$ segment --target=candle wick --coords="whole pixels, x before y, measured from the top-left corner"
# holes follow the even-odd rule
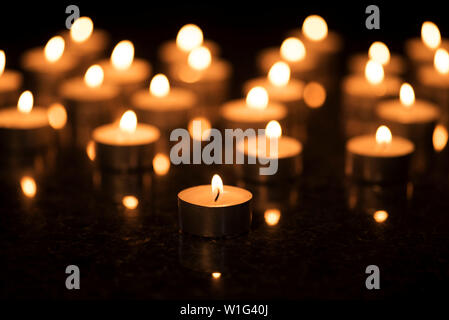
[[[216,202],[218,200],[220,193],[220,189],[218,189],[217,196],[216,196],[214,201]]]

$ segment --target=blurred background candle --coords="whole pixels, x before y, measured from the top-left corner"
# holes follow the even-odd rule
[[[22,57],[21,64],[27,75],[28,84],[36,93],[36,100],[39,104],[48,105],[56,100],[58,96],[58,90],[60,83],[74,72],[78,61],[76,57],[65,51],[65,40],[60,36],[55,36],[48,41],[44,48],[40,47],[26,51]]]
[[[0,145],[2,149],[21,150],[36,149],[49,146],[53,140],[53,131],[50,126],[48,118],[47,109],[40,107],[33,107],[34,102],[32,92],[26,91],[21,94],[16,107],[7,108],[0,111]]]
[[[18,98],[18,91],[22,84],[23,79],[21,73],[11,70],[5,69],[6,63],[6,56],[4,51],[0,49],[0,108],[14,104]]]
[[[124,104],[128,104],[130,96],[136,91],[144,87],[145,83],[150,76],[152,68],[148,62],[143,59],[138,58],[134,58],[134,46],[132,42],[128,40],[123,40],[116,45],[111,55],[110,60],[103,60],[98,64],[103,68],[105,76],[105,83],[110,83],[120,88],[122,96],[122,100]]]
[[[250,128],[257,129],[263,129],[268,121],[272,120],[276,120],[280,122],[285,121],[287,114],[287,109],[284,105],[277,102],[269,101],[268,92],[262,87],[258,86],[251,89],[248,93],[245,99],[232,100],[223,105],[220,111],[221,116],[223,120],[223,128],[239,128],[243,130]]]
[[[62,83],[60,90],[60,94],[67,109],[68,117],[73,139],[76,145],[84,149],[90,139],[91,131],[98,126],[112,121],[119,115],[118,107],[119,89],[111,84],[103,83],[104,74],[102,68],[98,65],[93,65],[85,73],[84,78],[78,77],[70,79]]]

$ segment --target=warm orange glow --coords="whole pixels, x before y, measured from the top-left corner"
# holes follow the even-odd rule
[[[67,114],[66,110],[62,104],[58,103],[55,103],[50,106],[48,110],[48,114],[49,124],[55,129],[62,129],[65,125],[67,121]]]
[[[137,125],[137,117],[134,111],[130,110],[127,110],[122,116],[120,120],[119,127],[122,132],[130,133],[130,134],[135,132]]]
[[[277,225],[280,219],[281,214],[280,210],[276,209],[267,209],[264,213],[264,219],[267,225],[272,226],[273,226]]]
[[[170,90],[170,86],[168,78],[163,74],[156,74],[152,79],[150,83],[150,93],[155,96],[158,97],[164,97],[168,95]]]
[[[104,72],[101,66],[97,65],[91,65],[93,66],[89,67],[85,74],[84,79],[84,81],[88,87],[95,88],[101,86],[103,82],[104,78]]]
[[[86,147],[86,153],[88,157],[91,161],[94,161],[96,157],[95,142],[91,140],[92,141],[89,141]]]
[[[277,138],[281,137],[282,133],[282,129],[281,126],[278,121],[274,120],[271,120],[267,125],[265,129],[265,135],[269,138]]]
[[[193,24],[187,24],[182,27],[179,31],[177,35],[176,41],[177,47],[183,51],[188,52],[197,47],[201,46],[203,42],[203,34],[201,29],[197,26]]]
[[[160,153],[158,153],[153,159],[153,169],[156,175],[160,176],[164,176],[165,175],[169,172],[170,168],[170,160],[167,155]]]
[[[31,177],[27,176],[23,176],[25,177],[22,177],[20,183],[22,191],[25,196],[29,198],[34,198],[34,197],[36,194],[37,188],[35,180]]]
[[[113,50],[111,57],[111,62],[114,68],[118,70],[124,70],[128,69],[131,65],[133,61],[134,55],[134,47],[132,42],[128,40],[123,40],[118,43]]]
[[[131,195],[127,195],[122,198],[122,203],[125,208],[132,210],[138,207],[139,201],[135,196]]]
[[[302,31],[305,36],[310,40],[315,41],[320,41],[326,38],[328,33],[328,27],[326,22],[321,16],[315,15],[310,15],[305,19],[302,27]]]
[[[188,65],[192,68],[196,70],[204,70],[208,68],[210,66],[212,59],[211,53],[209,49],[205,47],[201,46],[194,49],[189,53],[188,58]]]
[[[374,84],[378,84],[382,82],[384,78],[384,70],[381,64],[375,61],[371,60],[369,60],[366,65],[365,70],[365,77],[369,83]]]
[[[218,279],[221,278],[221,273],[219,272],[214,272],[213,271],[212,276],[214,279]]]
[[[256,109],[265,109],[268,105],[269,98],[266,89],[260,86],[256,86],[251,89],[248,93],[246,99],[246,103],[248,107]]]
[[[305,47],[303,43],[300,39],[292,37],[285,39],[281,45],[280,50],[280,54],[283,59],[288,61],[291,62],[296,62],[300,61],[304,59],[306,55],[306,51]]]
[[[48,41],[44,49],[44,53],[45,57],[48,62],[53,63],[59,60],[61,57],[64,51],[65,46],[65,42],[63,38],[60,36],[55,36]]]
[[[440,124],[438,124],[435,128],[433,134],[433,144],[435,151],[439,152],[443,150],[445,147],[447,143],[448,139],[448,132],[446,127]]]
[[[33,107],[34,100],[33,95],[30,91],[26,90],[28,91],[24,91],[20,96],[18,100],[17,109],[18,107],[19,112],[26,114],[30,113]]]
[[[223,183],[221,177],[217,174],[215,174],[212,178],[211,184],[211,188],[213,196],[215,197],[217,194],[218,193],[223,193]]]
[[[376,143],[380,145],[390,144],[392,140],[392,136],[391,132],[387,126],[383,125],[379,127],[376,132]]]
[[[427,47],[431,49],[435,49],[440,45],[441,41],[441,35],[438,27],[433,22],[427,21],[422,24],[421,33],[421,38],[423,42]]]
[[[382,42],[376,41],[370,47],[368,53],[370,59],[375,61],[383,65],[385,65],[389,63],[390,59],[390,52],[387,46]]]
[[[409,107],[413,105],[415,101],[415,96],[414,91],[411,85],[407,83],[403,83],[401,86],[400,91],[400,100],[401,104],[407,107]]]
[[[326,99],[326,91],[324,87],[319,83],[317,82],[310,82],[305,86],[303,94],[306,105],[312,108],[317,108],[321,107],[324,103]]]
[[[6,59],[5,52],[2,50],[0,50],[0,77],[3,73],[5,68]]]
[[[205,118],[201,117],[196,117],[191,120],[188,125],[188,130],[190,134],[191,137],[195,140],[199,141],[206,136],[208,136],[210,133],[211,128],[211,124],[209,120]],[[199,123],[199,127],[198,124],[195,128],[197,130],[194,130],[194,122],[195,123]]]
[[[291,72],[290,68],[287,63],[279,61],[274,64],[273,65],[270,69],[268,74],[268,78],[271,84],[272,84],[279,87],[287,85],[290,79]]]
[[[434,66],[437,71],[441,74],[448,74],[449,72],[449,56],[448,52],[444,49],[438,49],[435,54],[434,57]]]
[[[84,42],[88,39],[89,39],[93,31],[94,25],[93,26],[93,21],[88,17],[80,17],[73,23],[70,32],[71,37],[74,42],[80,43]]]
[[[388,213],[384,210],[379,210],[375,212],[373,216],[375,221],[378,223],[382,223],[386,221],[388,217]]]

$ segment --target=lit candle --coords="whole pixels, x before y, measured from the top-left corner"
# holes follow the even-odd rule
[[[209,40],[205,40],[201,29],[197,25],[191,24],[185,24],[179,31],[175,40],[173,40],[163,43],[159,50],[159,59],[168,67],[173,64],[184,63],[192,50],[200,46],[207,47],[213,56],[218,56],[220,52],[219,46],[214,42]]]
[[[79,67],[80,70],[84,70],[95,61],[103,55],[109,42],[109,37],[106,31],[94,28],[93,21],[88,17],[81,17],[76,19],[69,30],[62,32],[62,35],[67,44],[67,49],[72,55],[76,56],[81,64]]]
[[[280,181],[284,181],[295,178],[301,174],[302,170],[302,145],[297,139],[282,135],[282,129],[280,125],[277,121],[270,121],[266,126],[264,136],[257,136],[246,139],[236,146],[237,154],[242,154],[249,159],[242,164],[236,167],[243,178],[254,181],[267,182]],[[272,175],[260,175],[260,168],[268,166],[271,159],[277,159],[278,165],[277,171]],[[272,151],[271,146],[271,139],[277,139],[277,149]],[[263,144],[261,139],[265,140]]]
[[[0,107],[4,107],[12,104],[17,101],[18,95],[18,89],[21,87],[23,79],[21,73],[16,71],[10,70],[5,69],[6,61],[6,56],[4,51],[0,49]]]
[[[407,56],[411,59],[413,63],[418,64],[430,64],[434,56],[436,50],[441,47],[445,48],[447,50],[449,47],[449,41],[446,39],[442,39],[438,26],[434,23],[429,21],[424,21],[421,27],[421,38],[417,38],[409,39],[405,44],[405,49]]]
[[[404,59],[400,55],[396,54],[391,54],[387,45],[379,41],[377,41],[372,43],[368,51],[368,54],[363,53],[357,54],[351,57],[349,61],[349,72],[359,74],[363,73],[367,62],[371,60],[375,61],[379,63],[383,66],[385,74],[388,75],[402,75],[406,71],[406,67]]]
[[[33,94],[29,91],[24,91],[21,95],[15,108],[7,108],[0,111],[0,144],[3,149],[13,149],[22,150],[42,148],[50,145],[53,138],[53,131],[50,126],[47,111],[47,109],[40,107],[33,107]]]
[[[122,116],[118,124],[114,123],[101,126],[95,129],[92,134],[92,138],[95,143],[95,161],[101,167],[125,171],[137,169],[151,168],[154,151],[154,144],[159,139],[160,133],[158,129],[150,125],[138,123],[136,115],[133,111],[128,110]]]
[[[62,80],[71,75],[78,63],[77,58],[65,51],[65,40],[60,36],[55,36],[48,41],[44,48],[41,47],[32,49],[26,52],[22,57],[21,63],[23,68],[29,75],[34,89],[37,93],[36,100],[45,105],[47,105],[54,101],[58,95],[57,91]]]
[[[314,56],[309,53],[307,53],[306,48],[300,39],[293,37],[289,37],[283,41],[280,47],[269,48],[264,50],[258,55],[257,62],[259,69],[262,74],[267,74],[275,62],[283,61],[289,65],[293,77],[303,80],[310,80],[315,77],[315,73],[317,66],[317,62]]]
[[[259,86],[251,89],[248,93],[245,100],[243,99],[233,100],[228,102],[223,105],[220,111],[222,118],[224,119],[226,128],[240,128],[244,130],[248,128],[259,129],[263,129],[268,121],[272,120],[283,121],[287,115],[287,109],[284,105],[277,102],[269,101],[268,93],[264,88]]]
[[[388,127],[382,125],[377,130],[375,135],[367,135],[359,136],[349,139],[346,145],[346,174],[353,177],[356,180],[360,180],[377,183],[381,183],[397,181],[407,181],[409,176],[410,163],[412,155],[414,151],[414,145],[410,140],[400,137],[395,136],[393,137]]]
[[[157,74],[152,78],[150,85],[149,90],[141,90],[135,93],[131,99],[131,104],[142,122],[156,125],[161,129],[170,129],[186,127],[189,116],[193,108],[197,103],[194,93],[186,89],[170,87],[169,81],[165,75],[161,74]]]
[[[134,58],[134,46],[132,42],[128,40],[123,40],[116,45],[109,60],[104,60],[99,62],[99,65],[103,68],[105,76],[105,83],[109,82],[115,85],[121,89],[123,97],[126,102],[129,97],[129,95],[143,87],[145,83],[150,76],[151,72],[151,65],[143,59],[138,58]]]
[[[178,194],[178,207],[180,230],[183,232],[206,237],[220,237],[241,234],[249,231],[251,223],[252,215],[251,202],[252,196],[251,192],[239,187],[224,185],[221,179],[218,175],[214,175],[212,179],[211,185],[202,185],[189,188],[182,191]]]
[[[447,93],[449,89],[449,55],[447,50],[440,48],[435,51],[434,60],[433,65],[424,65],[418,68],[417,79],[420,85],[421,93],[429,99],[436,101],[440,106],[447,106],[449,103],[449,96]]]
[[[116,113],[118,103],[119,89],[111,84],[103,83],[104,75],[103,69],[98,65],[93,65],[85,73],[84,78],[78,77],[70,79],[62,83],[60,90],[60,95],[64,100],[64,104],[67,108],[69,122],[72,128],[74,139],[78,145],[84,148],[90,139],[92,129],[100,125],[112,121]]]

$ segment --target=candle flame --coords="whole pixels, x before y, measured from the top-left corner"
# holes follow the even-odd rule
[[[218,196],[223,193],[223,183],[221,177],[217,174],[216,174],[212,177],[211,186],[212,194],[213,194],[215,199],[218,199]]]
[[[435,54],[434,57],[434,66],[438,73],[443,74],[448,74],[449,72],[449,56],[448,52],[444,49],[438,49]]]
[[[287,85],[290,79],[291,72],[290,68],[287,63],[280,61],[273,64],[273,65],[270,69],[268,74],[268,78],[271,84],[275,86],[281,87]]]
[[[389,63],[390,59],[390,52],[388,48],[383,42],[377,41],[370,46],[368,53],[370,59],[375,61],[383,65],[385,65]]]
[[[372,84],[378,84],[382,82],[384,78],[384,70],[381,64],[375,61],[371,60],[369,60],[366,65],[365,70],[365,76],[368,82]]]
[[[309,82],[305,87],[303,92],[304,98],[304,103],[311,108],[317,108],[321,107],[324,103],[326,99],[326,91],[324,87],[320,83],[316,82]]]
[[[413,105],[415,101],[415,96],[413,88],[410,84],[406,83],[403,83],[400,89],[400,101],[404,106],[409,107]]]
[[[121,131],[128,133],[133,133],[136,131],[137,123],[137,117],[134,111],[130,110],[127,110],[122,116],[120,120],[119,127]]]
[[[134,46],[132,42],[128,40],[123,40],[118,43],[113,50],[111,57],[111,62],[114,68],[118,70],[124,70],[128,69],[131,65],[133,61],[134,55]]]
[[[24,91],[20,96],[18,100],[17,109],[18,107],[19,112],[27,114],[30,113],[33,107],[34,100],[33,95],[30,91],[26,90],[28,91]]]
[[[280,50],[280,54],[283,59],[288,61],[291,62],[298,62],[302,60],[306,57],[306,49],[303,43],[300,39],[292,37],[288,37],[290,38],[285,39],[281,45]]]
[[[277,138],[281,137],[282,133],[282,129],[281,126],[278,121],[274,120],[271,120],[267,125],[265,129],[265,135],[269,138]]]
[[[383,210],[379,210],[375,212],[373,216],[375,221],[378,223],[382,223],[386,221],[388,217],[388,215],[387,211]]]
[[[167,155],[160,153],[158,153],[153,159],[153,169],[156,175],[160,176],[164,176],[165,175],[169,172],[170,166],[170,160]]]
[[[433,144],[435,151],[439,152],[443,150],[445,147],[447,143],[448,139],[448,133],[447,129],[444,125],[438,124],[435,128],[433,134]]]
[[[210,135],[211,128],[211,124],[209,120],[205,118],[201,117],[196,117],[191,120],[188,125],[188,130],[190,134],[191,137],[195,140],[200,141],[204,138]]]
[[[87,145],[86,148],[86,153],[88,157],[91,161],[94,161],[96,157],[95,142],[92,140],[90,140]]]
[[[176,44],[178,48],[185,52],[189,52],[193,49],[202,45],[203,41],[203,33],[201,29],[197,25],[191,24],[187,24],[182,27],[178,32],[176,40]]]
[[[65,46],[65,42],[63,38],[60,36],[55,36],[48,41],[44,49],[44,53],[45,57],[48,62],[53,63],[59,60],[63,54]]]
[[[213,271],[212,276],[214,279],[218,279],[221,278],[221,273],[219,272],[214,272]]]
[[[85,40],[89,39],[93,32],[94,27],[93,22],[89,17],[81,17],[77,19],[76,19],[74,23],[72,25],[70,30],[70,34],[73,41],[77,43],[81,43],[87,41]]]
[[[440,45],[441,41],[441,35],[439,29],[435,23],[428,21],[427,21],[422,24],[421,33],[421,38],[423,42],[428,48],[432,49],[436,49]]]
[[[265,221],[268,226],[273,226],[277,225],[280,219],[281,213],[279,209],[267,209],[264,213],[264,219]]]
[[[66,110],[62,104],[58,103],[54,103],[49,107],[48,112],[48,117],[50,126],[55,129],[61,129],[65,126],[67,119],[67,114]]]
[[[25,196],[29,198],[34,198],[36,194],[37,188],[35,180],[32,177],[28,176],[24,176],[23,178],[22,176],[20,183],[22,191]]]
[[[91,65],[93,66],[89,67],[85,74],[84,79],[84,81],[88,87],[94,88],[99,87],[103,83],[104,77],[104,72],[101,66],[99,65]]]
[[[376,143],[380,145],[390,144],[392,140],[392,136],[391,132],[387,126],[383,125],[382,125],[377,129],[376,134]]]
[[[2,50],[0,50],[0,75],[1,77],[3,73],[5,68],[6,60],[5,52]]]
[[[246,99],[246,103],[248,107],[255,109],[265,109],[268,105],[269,98],[266,89],[260,86],[256,86],[251,89],[248,93]]]
[[[122,198],[122,203],[125,208],[132,210],[136,209],[139,203],[139,201],[136,196],[131,195],[127,195]]]
[[[211,53],[209,49],[203,46],[194,49],[189,53],[188,58],[188,65],[192,68],[196,70],[203,70],[209,67],[211,63],[212,59]]]
[[[328,33],[328,27],[326,22],[321,16],[317,15],[310,15],[305,19],[303,23],[302,30],[303,34],[310,40],[315,41],[320,41],[326,38]]]
[[[153,77],[153,78],[150,83],[150,93],[155,96],[158,97],[164,97],[168,95],[170,90],[170,86],[168,78],[163,74],[158,74]]]

